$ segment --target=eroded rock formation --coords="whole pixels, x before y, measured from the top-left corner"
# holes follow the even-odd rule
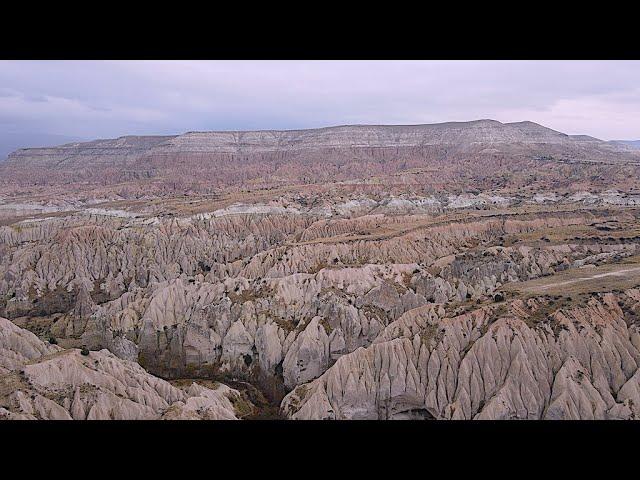
[[[0,399],[3,418],[239,418],[280,415],[295,419],[330,418],[338,419],[637,418],[639,355],[637,308],[640,282],[640,200],[636,152],[594,140],[575,138],[529,123],[480,122],[408,127],[346,127],[294,132],[196,133],[160,138],[133,137],[17,152],[4,167],[0,195]]]
[[[224,385],[211,389],[193,383],[187,388],[176,388],[166,381],[150,375],[135,362],[121,360],[107,350],[87,352],[86,356],[78,349],[65,350],[57,346],[44,343],[33,334],[16,326],[7,320],[0,317],[0,418],[11,419],[83,420],[100,419],[207,419],[216,420],[237,419],[233,403],[240,397],[240,393]]]

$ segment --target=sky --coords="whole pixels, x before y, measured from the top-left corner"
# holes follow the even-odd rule
[[[604,139],[640,139],[640,61],[0,61],[0,137],[13,139],[35,137],[55,139],[80,139],[111,138],[124,135],[177,134],[188,131],[270,129],[295,129],[350,124],[412,124],[491,119],[506,122],[529,120],[568,134],[585,134]]]

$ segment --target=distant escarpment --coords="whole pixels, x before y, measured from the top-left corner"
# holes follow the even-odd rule
[[[192,132],[175,136],[132,136],[45,148],[22,149],[12,153],[0,168],[3,179],[18,184],[47,185],[80,182],[101,185],[110,185],[132,181],[145,181],[160,189],[216,189],[226,187],[262,187],[295,183],[314,183],[362,180],[368,181],[410,173],[416,181],[435,186],[465,181],[465,174],[473,164],[480,186],[494,187],[495,177],[507,167],[516,174],[542,168],[548,176],[561,181],[567,177],[565,162],[586,162],[590,175],[597,178],[605,168],[609,177],[628,178],[630,171],[620,171],[621,165],[631,165],[635,169],[640,162],[640,153],[586,136],[569,136],[530,122],[504,123],[490,120],[468,122],[402,126],[343,126],[308,130],[223,132]]]

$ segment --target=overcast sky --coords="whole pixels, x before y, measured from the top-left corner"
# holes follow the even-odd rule
[[[196,130],[293,129],[345,124],[409,124],[460,121],[488,118],[505,122],[530,120],[569,134],[586,134],[605,139],[640,139],[640,61],[634,61],[228,61],[0,61],[0,129],[4,135],[33,133],[88,138],[101,138],[132,134],[170,134]]]

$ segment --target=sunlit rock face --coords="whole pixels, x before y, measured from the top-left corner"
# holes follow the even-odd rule
[[[224,419],[266,417],[301,419],[578,419],[630,419],[638,416],[640,263],[640,197],[637,152],[594,140],[585,141],[527,122],[515,124],[483,121],[407,127],[344,127],[292,132],[198,132],[172,137],[133,137],[16,152],[2,168],[0,199],[0,418]]]

